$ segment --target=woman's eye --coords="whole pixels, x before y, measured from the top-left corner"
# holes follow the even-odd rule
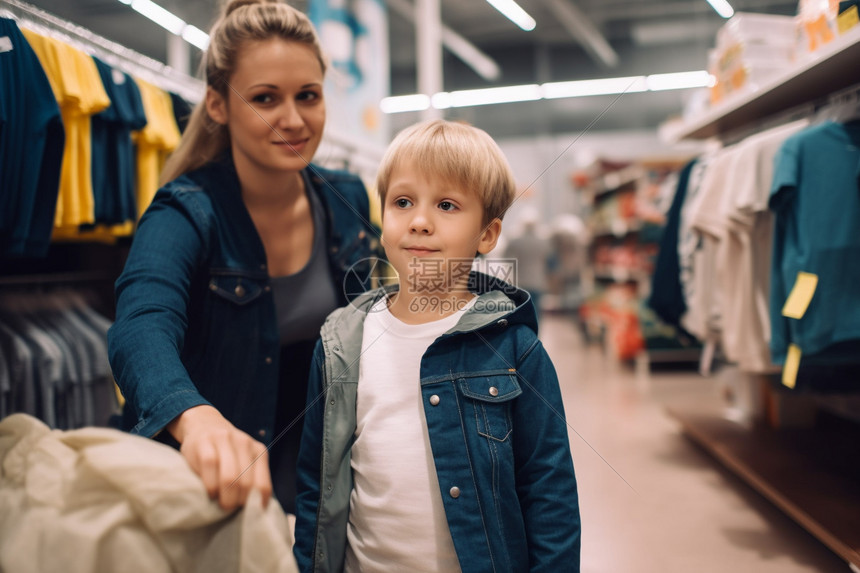
[[[309,102],[317,100],[321,97],[317,92],[311,91],[306,91],[298,94],[297,97],[298,100],[301,101]]]
[[[407,200],[409,199],[400,198],[400,199],[395,200],[395,205],[400,208],[405,208],[409,206],[411,206],[411,201]]]
[[[439,208],[444,211],[451,211],[457,208],[452,202],[446,201],[444,201],[439,203]]]
[[[269,103],[273,101],[273,97],[269,94],[260,94],[253,97],[252,102],[264,104]]]

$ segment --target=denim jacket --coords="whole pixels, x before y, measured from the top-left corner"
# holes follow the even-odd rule
[[[435,340],[423,356],[420,369],[420,390],[445,513],[463,573],[483,572],[557,571],[578,572],[580,559],[580,522],[578,496],[559,384],[552,363],[538,339],[534,307],[526,293],[479,273],[470,275],[478,299],[453,328]],[[343,570],[352,479],[350,452],[356,427],[356,404],[360,354],[365,313],[384,293],[379,289],[330,314],[317,344],[310,376],[308,402],[298,467],[296,541],[294,550],[301,572],[334,572]]]
[[[211,404],[240,429],[269,445],[273,437],[278,383],[279,336],[264,247],[241,197],[239,181],[230,156],[173,180],[159,190],[139,224],[124,270],[116,283],[117,317],[107,336],[112,371],[127,402],[120,425],[133,433],[153,437],[181,412],[196,405]],[[308,173],[312,184],[309,191],[317,194],[325,207],[327,250],[336,289],[345,305],[348,294],[362,291],[361,285],[340,286],[369,258],[376,236],[369,224],[369,202],[362,180],[352,175],[311,166]]]

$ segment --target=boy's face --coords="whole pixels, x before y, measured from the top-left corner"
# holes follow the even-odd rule
[[[477,192],[448,185],[438,177],[425,175],[412,161],[403,161],[396,165],[392,172],[383,208],[382,241],[387,257],[398,273],[402,292],[411,286],[416,289],[415,294],[434,292],[447,292],[456,287],[464,285],[476,252],[486,254],[495,247],[501,228],[501,221],[496,219],[488,225],[483,225],[484,205]]]

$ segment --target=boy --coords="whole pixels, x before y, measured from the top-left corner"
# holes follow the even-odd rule
[[[299,463],[295,554],[302,571],[388,572],[393,571],[579,571],[580,525],[577,491],[560,391],[553,366],[537,338],[534,308],[526,292],[469,269],[477,253],[489,253],[498,241],[503,213],[514,199],[515,181],[501,150],[485,132],[465,124],[431,120],[406,129],[395,138],[382,161],[377,183],[382,205],[385,255],[400,277],[398,286],[368,293],[328,316],[314,355]]]

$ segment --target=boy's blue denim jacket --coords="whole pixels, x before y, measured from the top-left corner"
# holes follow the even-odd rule
[[[539,571],[578,572],[580,560],[580,521],[578,495],[559,386],[553,365],[538,339],[534,307],[526,293],[477,272],[471,275],[472,290],[481,296],[461,318],[456,326],[434,341],[423,356],[420,369],[420,389],[445,513],[463,573]],[[379,290],[364,295],[328,316],[317,345],[310,377],[308,402],[299,461],[295,553],[301,572],[335,572],[343,569],[352,478],[350,452],[356,426],[356,401],[364,318],[368,309],[384,294]],[[459,487],[459,496],[450,492]]]
[[[154,436],[182,411],[199,404],[211,404],[236,426],[268,445],[273,438],[278,384],[279,337],[264,248],[241,196],[238,178],[229,156],[178,178],[161,188],[139,223],[124,271],[116,283],[117,317],[108,334],[109,356],[114,375],[126,401],[121,428],[145,436]],[[369,200],[361,180],[351,174],[310,167],[311,192],[317,193],[326,209],[328,255],[337,293],[344,295],[339,303],[346,304],[346,294],[368,290],[358,283],[342,287],[346,276],[361,276],[362,261],[369,257],[376,235],[369,225]]]

